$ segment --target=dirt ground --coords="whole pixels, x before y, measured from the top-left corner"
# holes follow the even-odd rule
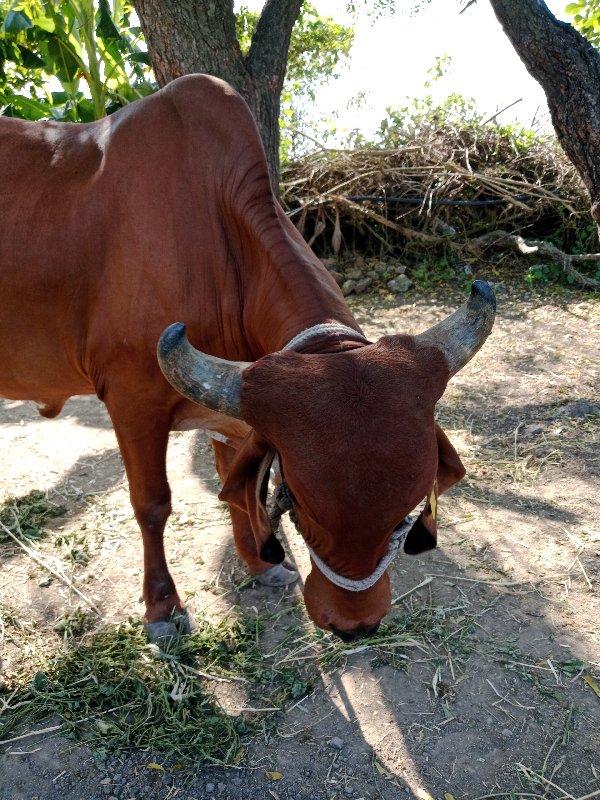
[[[83,798],[267,799],[294,800],[397,798],[566,798],[570,800],[600,796],[600,605],[600,302],[575,291],[550,297],[526,295],[522,286],[499,287],[496,329],[478,356],[451,382],[437,414],[467,467],[466,479],[441,499],[439,549],[417,558],[399,557],[391,569],[395,613],[427,609],[414,643],[393,660],[367,644],[348,648],[343,661],[330,668],[317,660],[328,639],[292,645],[280,658],[307,658],[323,664],[311,691],[278,711],[264,711],[276,725],[244,740],[244,753],[236,767],[199,766],[193,775],[148,768],[158,757],[156,753],[98,754],[57,734],[55,717],[0,744],[0,800],[73,800]],[[126,480],[105,408],[93,397],[71,399],[58,420],[43,420],[28,403],[0,401],[0,501],[38,489],[68,508],[68,515],[53,520],[35,552],[57,567],[101,610],[103,625],[140,614],[141,545],[128,502]],[[301,585],[280,591],[252,585],[226,594],[244,576],[234,554],[207,440],[200,432],[173,434],[168,458],[175,507],[168,529],[168,553],[177,584],[196,609],[216,619],[235,603],[273,620],[271,638],[293,613],[309,633],[312,627],[301,615]],[[61,640],[53,625],[68,609],[86,603],[12,542],[0,545],[0,656],[6,676],[30,663],[34,673],[37,657],[11,621],[16,616],[34,628],[40,645],[60,649]],[[381,296],[362,296],[353,308],[369,336],[422,330],[461,303],[460,294],[435,299],[415,291],[394,300]],[[304,577],[309,563],[300,538],[288,525],[285,544]],[[221,690],[225,712],[238,715],[248,700],[241,687]],[[67,558],[65,546],[85,551],[85,558]],[[10,706],[11,697],[0,693],[0,712]]]

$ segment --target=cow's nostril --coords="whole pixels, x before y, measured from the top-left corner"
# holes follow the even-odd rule
[[[351,631],[344,631],[337,628],[336,626],[332,625],[331,628],[334,634],[340,638],[343,642],[348,643],[356,641],[360,639],[372,636],[376,633],[380,624],[379,622],[374,625],[367,627],[361,627]]]
[[[343,642],[348,643],[354,641],[359,637],[356,632],[349,632],[343,631],[339,629],[332,625],[331,628],[334,634],[340,638]]]

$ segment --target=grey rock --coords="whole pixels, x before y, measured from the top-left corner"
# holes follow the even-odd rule
[[[376,272],[380,277],[392,271],[390,265],[386,263],[382,262],[381,263],[375,264],[372,271]]]
[[[346,271],[346,278],[352,280],[357,280],[361,279],[363,274],[360,270],[356,269],[351,269]]]
[[[356,287],[356,281],[351,279],[345,281],[342,285],[342,292],[344,296],[348,296],[354,292]]]
[[[337,750],[342,750],[345,745],[345,743],[341,738],[337,737],[333,737],[329,742],[329,746]]]
[[[412,285],[412,281],[404,275],[398,275],[397,277],[387,282],[387,286],[392,292],[396,293],[400,293],[408,291]]]
[[[438,219],[434,228],[435,232],[439,234],[439,235],[451,237],[456,234],[456,229],[451,225],[440,219]]]
[[[587,416],[598,415],[600,414],[600,403],[596,403],[583,400],[578,400],[563,406],[557,413],[558,415],[565,416],[572,418],[583,418]]]
[[[364,292],[372,283],[372,279],[370,277],[366,277],[361,279],[356,282],[355,291],[356,294],[360,294]]]
[[[215,788],[215,784],[213,783],[207,783],[205,788],[207,793],[211,793],[214,792]]]

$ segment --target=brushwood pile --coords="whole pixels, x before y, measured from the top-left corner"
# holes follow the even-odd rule
[[[405,291],[423,270],[448,276],[492,269],[507,257],[500,247],[486,247],[484,254],[469,245],[499,231],[529,240],[549,242],[564,254],[598,253],[597,231],[589,213],[590,201],[581,179],[554,138],[496,126],[459,128],[442,125],[405,138],[400,146],[386,149],[320,150],[285,166],[282,173],[282,201],[289,216],[348,295],[383,286],[392,291]],[[587,267],[589,274],[596,275],[598,261]],[[523,261],[522,272],[531,269],[531,259]]]

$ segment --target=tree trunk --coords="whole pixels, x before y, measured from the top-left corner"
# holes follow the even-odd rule
[[[244,97],[254,115],[263,141],[274,188],[278,194],[279,170],[279,129],[280,97],[285,76],[291,32],[300,11],[303,0],[267,0],[262,12],[247,56],[242,55],[237,38],[232,0],[135,0],[135,7],[140,19],[157,79],[160,86],[181,75],[196,72],[203,72],[225,79]]]
[[[553,123],[559,142],[581,176],[592,200],[592,216],[600,223],[600,57],[593,47],[570,25],[555,18],[542,0],[490,0],[493,9],[506,34],[531,75],[537,80],[545,91]]]

